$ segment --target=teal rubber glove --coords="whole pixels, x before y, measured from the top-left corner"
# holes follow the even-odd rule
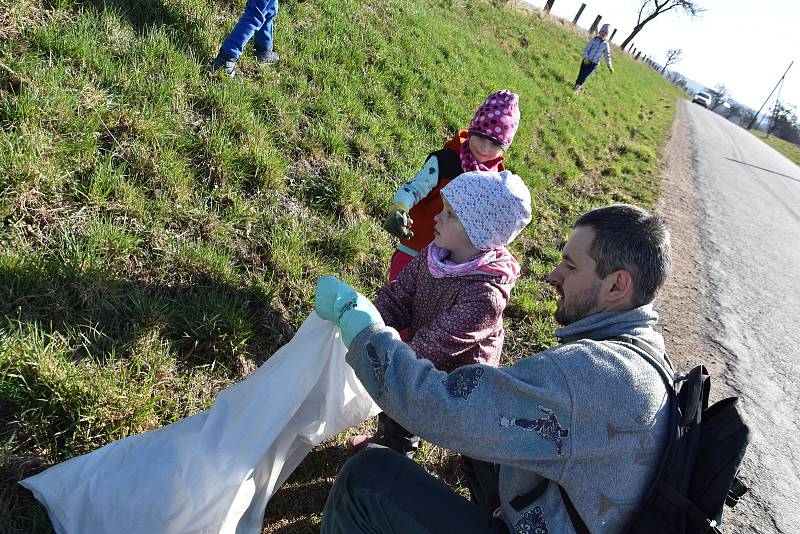
[[[316,287],[315,310],[321,318],[335,322],[339,326],[344,344],[348,348],[355,337],[363,330],[369,326],[375,324],[383,325],[384,323],[379,312],[369,300],[347,284],[332,276],[322,276],[317,281]]]

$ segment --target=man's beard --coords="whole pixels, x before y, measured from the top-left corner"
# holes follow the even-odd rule
[[[557,308],[555,315],[556,321],[563,326],[569,325],[590,315],[596,312],[600,287],[599,282],[572,302],[568,302],[566,298],[563,299],[561,307]]]

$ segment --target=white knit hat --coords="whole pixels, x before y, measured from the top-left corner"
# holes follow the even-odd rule
[[[486,251],[509,244],[524,228],[531,220],[531,197],[528,189],[520,177],[508,171],[496,172],[476,171],[461,174],[442,188],[441,192],[455,211],[473,245],[480,250]]]
[[[599,31],[599,33],[604,33],[608,34],[610,30],[610,24],[607,23],[602,25]]]

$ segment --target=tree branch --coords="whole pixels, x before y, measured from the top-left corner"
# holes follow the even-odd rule
[[[641,20],[642,14],[644,10],[648,3],[648,0],[644,0],[642,3],[642,5],[639,11],[639,15],[637,19],[637,24],[638,26],[641,22]]]

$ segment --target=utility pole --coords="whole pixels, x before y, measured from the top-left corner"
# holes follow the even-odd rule
[[[781,85],[786,75],[793,64],[793,60],[789,65],[783,75],[779,80],[769,95],[751,121],[748,125],[746,129],[751,129],[758,117],[758,116],[763,108],[769,100],[779,85]]]

